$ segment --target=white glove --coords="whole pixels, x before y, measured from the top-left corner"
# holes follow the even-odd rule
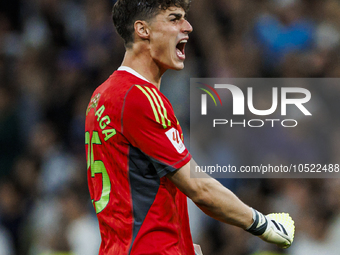
[[[288,213],[275,213],[269,214],[265,216],[261,213],[252,208],[253,212],[253,217],[254,221],[251,226],[249,226],[246,230],[251,233],[258,236],[263,240],[267,242],[276,244],[279,248],[287,248],[293,243],[295,229],[294,222]]]

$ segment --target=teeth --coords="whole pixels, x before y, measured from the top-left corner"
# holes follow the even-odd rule
[[[186,55],[184,54],[178,49],[177,50],[177,54],[179,57],[183,57]]]
[[[179,42],[180,43],[187,43],[187,41],[188,40],[184,39]]]

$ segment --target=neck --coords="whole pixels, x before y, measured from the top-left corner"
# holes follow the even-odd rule
[[[153,84],[159,89],[160,89],[161,78],[163,74],[166,70],[161,70],[161,69],[153,60],[148,54],[148,52],[143,53],[141,52],[137,53],[132,49],[127,49],[122,63],[122,66],[126,66],[131,68],[133,69],[144,77]]]

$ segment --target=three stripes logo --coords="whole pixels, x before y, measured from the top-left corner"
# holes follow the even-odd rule
[[[168,126],[171,126],[171,122],[168,118],[167,113],[167,111],[161,98],[157,92],[155,88],[150,89],[149,87],[145,86],[135,85],[138,89],[142,91],[142,93],[146,96],[149,101],[154,114],[155,119],[158,123],[162,125],[165,130]]]
[[[196,87],[199,89],[205,92],[208,93],[206,94],[202,94],[201,97],[201,114],[203,115],[207,115],[207,99],[207,94],[209,95],[211,97],[215,104],[216,107],[217,105],[217,103],[214,96],[213,95],[208,89],[210,89],[217,97],[222,107],[222,102],[220,97],[216,90],[211,86],[207,84],[199,82],[196,82],[203,85],[207,88],[207,89],[200,87]]]

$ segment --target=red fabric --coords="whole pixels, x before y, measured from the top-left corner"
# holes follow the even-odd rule
[[[125,71],[116,71],[100,86],[94,92],[87,111],[85,130],[89,135],[90,142],[94,131],[98,132],[101,144],[95,143],[92,150],[89,143],[85,145],[88,165],[88,182],[91,199],[98,201],[101,197],[103,190],[102,174],[91,175],[91,151],[93,151],[93,162],[102,161],[109,177],[111,185],[108,203],[102,211],[97,214],[102,240],[99,255],[111,255],[129,254],[130,247],[132,255],[151,254],[176,254],[194,255],[193,245],[189,225],[186,196],[178,190],[176,186],[163,175],[183,166],[190,161],[191,157],[186,148],[181,147],[176,132],[182,139],[182,131],[174,114],[171,104],[161,92],[153,85]],[[160,180],[160,184],[157,194],[131,247],[133,230],[133,206],[129,177],[129,146],[137,147],[146,155],[156,162],[156,167]],[[150,98],[153,103],[159,118],[157,122]],[[104,131],[115,129],[116,134],[110,137],[111,132]],[[162,123],[161,112],[165,118],[164,107],[166,111],[166,117]],[[170,131],[173,141],[165,134]],[[149,95],[149,99],[140,88],[144,89]],[[104,112],[99,111],[103,105],[105,106]],[[139,89],[136,85],[140,85]]]

